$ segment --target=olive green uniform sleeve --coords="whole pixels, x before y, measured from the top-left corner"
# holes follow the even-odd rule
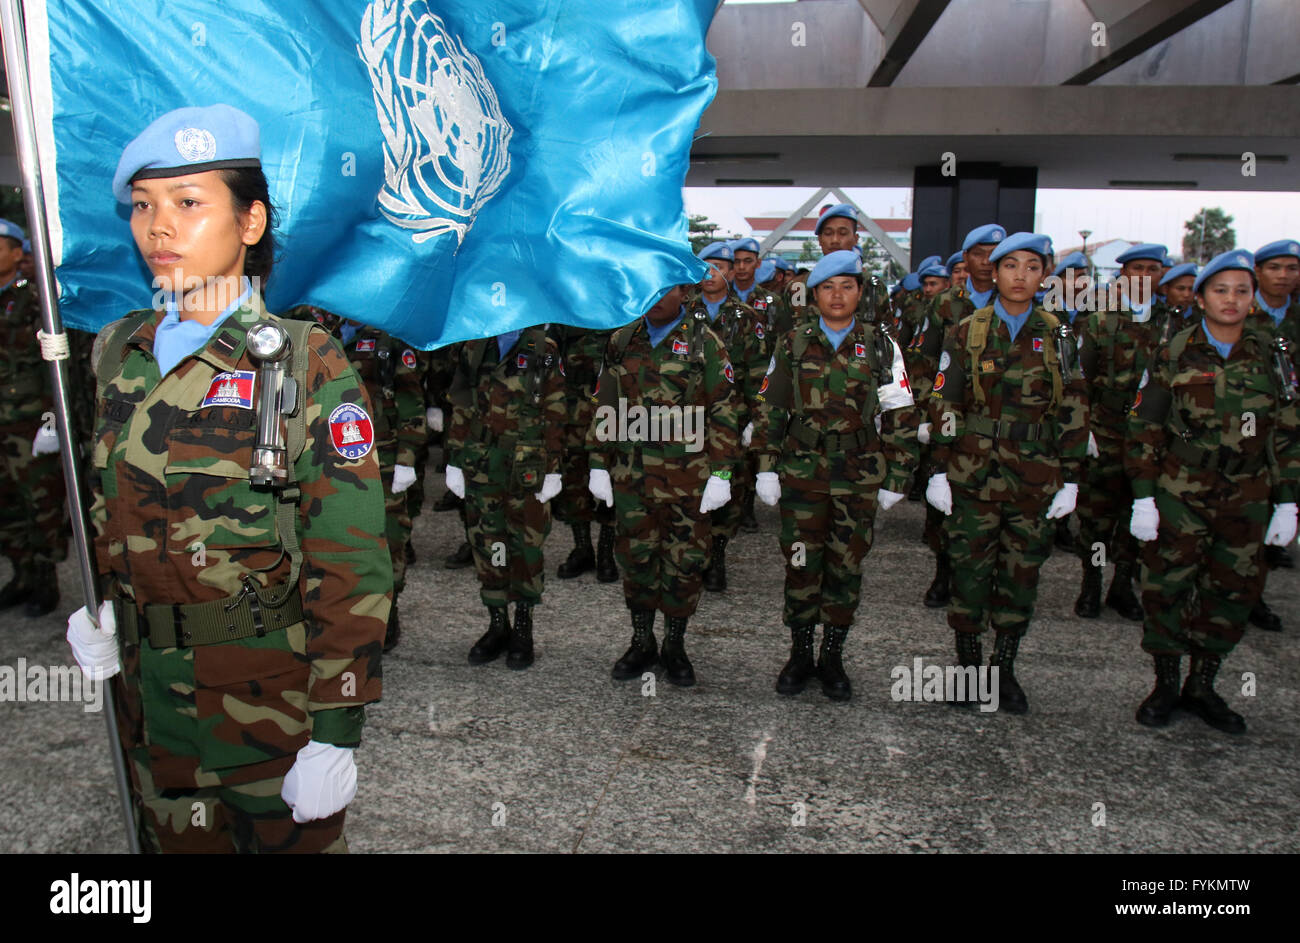
[[[394,377],[394,395],[397,424],[396,433],[397,443],[396,464],[414,467],[417,462],[419,453],[425,446],[428,435],[424,386],[424,373],[417,351],[399,344],[394,352],[399,358]]]

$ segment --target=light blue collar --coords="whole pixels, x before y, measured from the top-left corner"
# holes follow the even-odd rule
[[[747,303],[750,296],[758,286],[757,280],[747,289],[741,289],[732,282],[732,287],[743,302]]]
[[[975,304],[976,308],[986,307],[989,303],[989,300],[995,292],[996,286],[992,287],[987,291],[983,292],[977,292],[974,288],[973,284],[968,276],[966,283],[967,294]]]
[[[1212,335],[1208,326],[1208,322],[1204,317],[1202,323],[1203,330],[1209,343],[1216,349],[1222,358],[1226,360],[1229,356],[1232,350],[1234,345],[1230,343],[1221,342]]]
[[[850,320],[847,326],[841,330],[836,331],[829,328],[823,317],[819,316],[819,324],[821,331],[833,350],[837,351],[846,336],[852,331],[856,324],[856,317]]]
[[[1260,308],[1268,313],[1276,325],[1280,325],[1284,319],[1288,305],[1289,297],[1279,308],[1272,308],[1266,303],[1261,294],[1257,291],[1255,297],[1256,302]]]
[[[1006,324],[1010,333],[1010,337],[1013,342],[1033,311],[1032,303],[1022,315],[1013,316],[1008,313],[1003,306],[1000,297],[994,300],[993,306],[995,312],[1001,321]]]
[[[684,306],[679,312],[678,317],[671,322],[662,326],[655,326],[645,319],[648,336],[652,347],[657,347],[659,343],[681,323],[685,315]]]
[[[165,313],[155,332],[153,351],[161,375],[165,376],[183,360],[206,345],[227,318],[242,306],[252,296],[252,287],[248,277],[242,277],[242,294],[208,325],[195,319],[181,320],[174,295],[169,295],[165,303]]]
[[[721,306],[726,300],[725,296],[714,303],[701,297],[701,298],[708,312],[710,322],[715,322],[720,311]]]

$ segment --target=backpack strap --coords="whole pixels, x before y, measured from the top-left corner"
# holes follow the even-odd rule
[[[116,374],[121,365],[126,344],[129,339],[154,313],[148,309],[130,313],[127,317],[110,323],[100,330],[93,344],[91,356],[91,366],[96,378],[96,402],[102,400],[109,382]]]
[[[985,405],[985,396],[980,378],[979,359],[986,348],[988,333],[994,312],[991,305],[979,309],[972,315],[967,337],[967,347],[970,362],[969,375],[974,381],[972,385],[972,394],[977,404],[981,406]]]
[[[1049,411],[1053,411],[1061,404],[1063,397],[1063,369],[1056,346],[1056,331],[1061,322],[1058,317],[1040,308],[1036,310],[1046,323],[1048,330],[1048,337],[1044,339],[1044,360],[1049,369],[1052,382],[1052,400],[1049,406]]]

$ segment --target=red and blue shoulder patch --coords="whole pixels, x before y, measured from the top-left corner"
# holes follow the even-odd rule
[[[213,379],[199,408],[222,406],[252,409],[256,373],[252,369],[218,373]]]
[[[374,429],[372,421],[365,409],[356,404],[345,402],[336,407],[330,414],[328,422],[333,446],[338,454],[348,460],[357,460],[365,457],[374,446]]]
[[[407,347],[402,353],[401,358],[403,365],[413,370],[417,365],[417,359],[413,350]]]

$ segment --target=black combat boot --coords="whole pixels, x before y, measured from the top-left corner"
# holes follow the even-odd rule
[[[619,581],[620,575],[614,555],[615,537],[614,524],[602,523],[600,527],[597,549],[596,568],[596,577],[599,582],[608,583]]]
[[[666,677],[669,682],[682,687],[694,685],[696,680],[692,665],[684,649],[684,636],[687,624],[687,617],[667,616],[665,636],[660,652],[660,659],[666,671]]]
[[[808,680],[818,675],[813,651],[814,645],[815,624],[791,627],[792,643],[790,657],[778,676],[776,687],[777,692],[783,695],[797,695],[803,691]]]
[[[955,631],[956,650],[958,658],[958,665],[963,668],[973,667],[978,670],[983,667],[982,646],[979,634]],[[968,708],[978,705],[978,678],[966,684],[963,698],[954,696],[948,703],[955,708]]]
[[[1102,568],[1088,560],[1082,560],[1083,576],[1081,591],[1076,601],[1074,609],[1077,616],[1090,619],[1099,618],[1101,607]]]
[[[753,533],[759,530],[755,515],[755,500],[756,492],[751,486],[745,493],[740,524],[741,529],[748,533]]]
[[[1229,708],[1225,701],[1213,689],[1213,682],[1222,661],[1219,656],[1201,652],[1192,654],[1190,671],[1182,689],[1180,703],[1181,707],[1199,716],[1208,724],[1222,731],[1232,734],[1243,734],[1246,729],[1244,718]]]
[[[848,701],[852,694],[851,684],[842,664],[843,648],[850,626],[842,626],[824,625],[817,669],[824,695],[835,701]]]
[[[1024,714],[1028,712],[1027,698],[1014,675],[1014,664],[1020,642],[1020,636],[1009,633],[997,633],[994,652],[990,659],[990,668],[998,667],[999,703],[999,710],[1015,714]]]
[[[1070,526],[1070,516],[1069,515],[1057,519],[1055,531],[1055,547],[1068,553],[1073,553],[1075,549],[1074,539],[1071,533]]]
[[[384,653],[388,653],[396,647],[400,640],[400,624],[398,612],[398,603],[396,597],[391,604],[386,633],[382,649]]]
[[[416,564],[416,555],[412,542],[408,540],[404,549],[404,556],[405,562],[408,566]]]
[[[0,609],[8,608],[27,601],[32,591],[32,569],[30,565],[14,561],[14,574],[10,581],[0,590]]]
[[[1275,614],[1261,597],[1249,614],[1249,623],[1265,631],[1281,632],[1283,627],[1280,617]]]
[[[463,506],[463,499],[459,498],[451,491],[447,489],[444,493],[432,507],[435,512],[453,511],[458,510]]]
[[[712,540],[712,552],[710,562],[704,573],[704,589],[714,592],[725,591],[727,587],[725,563],[725,554],[728,538],[721,535],[715,535]]]
[[[1112,582],[1105,601],[1107,606],[1115,610],[1123,617],[1132,621],[1142,621],[1144,616],[1142,607],[1133,590],[1132,584],[1133,566],[1132,562],[1117,562]]]
[[[506,606],[489,606],[490,622],[489,628],[472,647],[468,656],[470,664],[482,664],[490,662],[499,657],[506,648],[510,637],[508,610]]]
[[[1265,557],[1267,565],[1271,569],[1281,568],[1290,569],[1294,569],[1294,562],[1288,548],[1269,545],[1265,547]]]
[[[585,521],[571,523],[575,546],[566,559],[557,569],[557,576],[562,579],[570,579],[575,578],[595,568],[595,552],[592,545],[590,523]]]
[[[941,608],[947,606],[951,600],[951,561],[948,552],[938,552],[936,556],[936,569],[934,579],[924,595],[924,605],[929,608]]]
[[[59,590],[56,569],[52,563],[36,564],[32,571],[31,590],[24,608],[24,615],[28,618],[35,618],[43,616],[55,610],[59,603]]]
[[[531,611],[532,603],[517,601],[515,605],[515,617],[513,627],[509,634],[507,661],[507,668],[514,670],[524,670],[534,663],[534,656]]]
[[[1180,703],[1181,655],[1153,655],[1155,668],[1156,684],[1150,695],[1142,702],[1136,713],[1136,722],[1151,727],[1162,727],[1169,724],[1173,710]]]
[[[473,560],[472,551],[468,542],[462,542],[456,551],[445,559],[444,567],[448,569],[459,569],[468,567],[473,565]]]
[[[628,649],[612,668],[611,677],[615,680],[629,680],[640,677],[644,672],[653,668],[659,659],[659,653],[653,629],[656,614],[655,610],[635,610],[630,610],[633,632],[631,643]]]

